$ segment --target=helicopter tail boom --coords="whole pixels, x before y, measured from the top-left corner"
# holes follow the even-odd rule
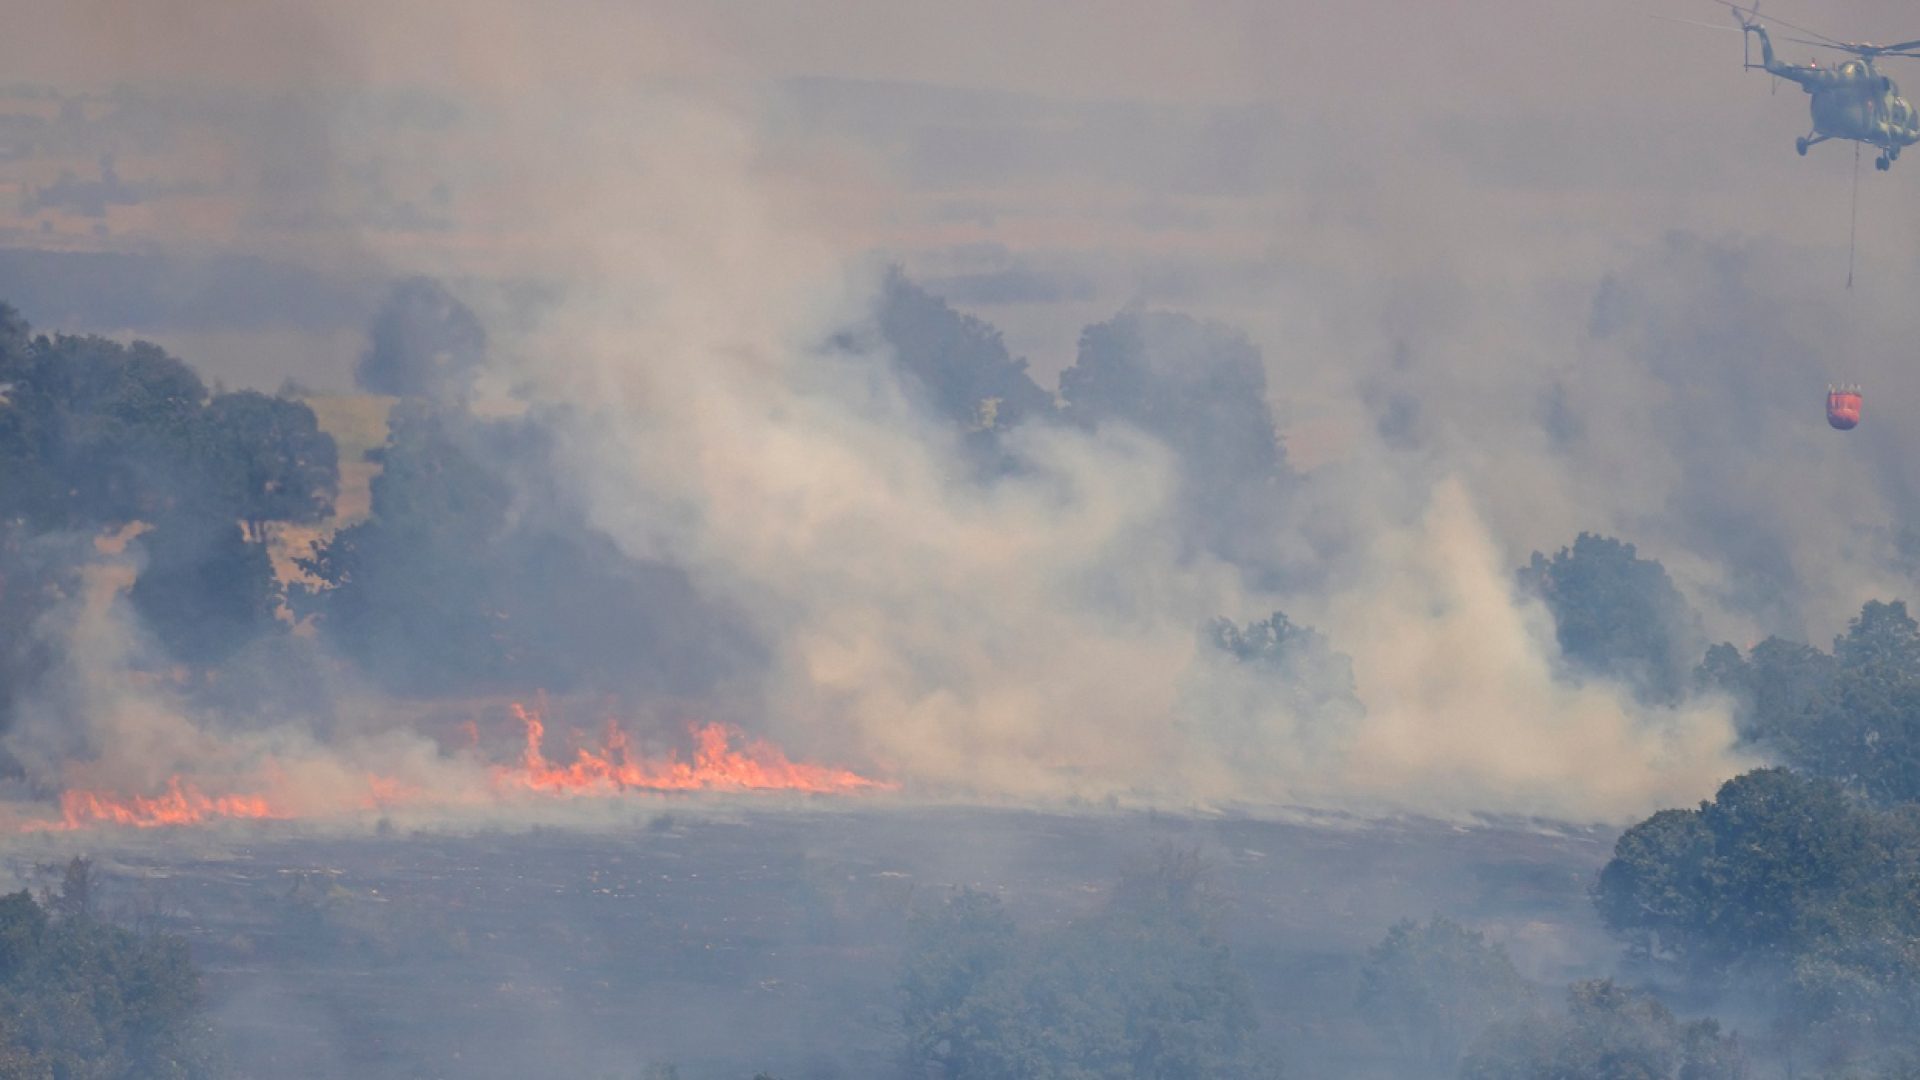
[[[1767,29],[1756,22],[1748,21],[1743,13],[1742,29],[1758,38],[1761,48],[1761,63],[1756,65],[1749,63],[1749,67],[1764,70],[1770,74],[1794,82],[1811,91],[1828,77],[1828,72],[1814,65],[1796,65],[1783,63],[1778,60]]]

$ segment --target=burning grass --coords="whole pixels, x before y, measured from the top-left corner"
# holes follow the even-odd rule
[[[351,784],[352,792],[321,801],[290,791],[281,772],[270,763],[250,782],[223,785],[237,789],[226,794],[208,794],[213,783],[175,774],[162,791],[151,795],[77,786],[61,793],[59,818],[33,818],[18,827],[21,832],[69,831],[97,827],[146,828],[203,825],[222,820],[281,820],[335,817],[361,812],[509,803],[524,798],[613,798],[650,793],[786,793],[839,796],[897,789],[897,784],[836,767],[792,761],[778,746],[726,724],[710,723],[689,727],[690,753],[670,751],[649,758],[638,750],[618,723],[609,720],[599,746],[577,748],[568,762],[549,760],[544,747],[548,727],[540,711],[516,703],[511,709],[524,729],[523,749],[515,762],[487,766],[468,753],[444,760],[465,782],[454,788],[429,788],[392,776],[370,774]]]
[[[526,728],[526,745],[520,763],[495,770],[496,778],[504,785],[554,793],[601,795],[627,790],[680,791],[785,791],[818,794],[843,794],[875,789],[894,789],[897,785],[864,777],[845,769],[791,762],[779,748],[762,739],[747,739],[738,729],[715,723],[693,727],[694,752],[690,762],[670,753],[661,760],[649,761],[634,752],[624,731],[609,721],[601,748],[580,748],[570,764],[550,763],[543,751],[545,724],[539,713],[517,704],[513,710]]]

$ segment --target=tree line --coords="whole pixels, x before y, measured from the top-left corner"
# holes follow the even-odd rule
[[[1616,1078],[1738,1078],[1765,1066],[1795,1075],[1868,1080],[1911,1076],[1920,1065],[1920,684],[1920,628],[1901,601],[1868,601],[1829,650],[1772,636],[1743,652],[1731,644],[1706,645],[1696,617],[1662,566],[1617,539],[1585,533],[1553,556],[1538,552],[1516,575],[1517,588],[1552,612],[1565,678],[1613,680],[1653,707],[1710,694],[1730,703],[1742,747],[1774,764],[1735,777],[1699,806],[1663,810],[1624,831],[1590,891],[1597,915],[1622,945],[1621,969],[1641,986],[1600,979],[1575,984],[1560,1000],[1519,978],[1501,946],[1448,919],[1400,923],[1369,955],[1359,999],[1361,1011],[1431,1075],[1450,1072],[1466,1080],[1612,1080]],[[1744,1039],[1722,1029],[1715,1010],[1744,1016],[1753,1029]]]

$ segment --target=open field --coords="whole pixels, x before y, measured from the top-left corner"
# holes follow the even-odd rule
[[[1584,890],[1611,847],[1610,833],[1508,827],[1461,828],[1428,822],[1300,824],[1123,813],[1076,816],[1005,810],[833,808],[714,816],[691,800],[629,829],[312,839],[277,831],[132,837],[120,854],[98,853],[111,895],[188,936],[209,974],[213,1000],[246,1075],[294,1078],[660,1077],[669,1063],[683,1080],[746,1080],[762,1069],[786,1080],[898,1076],[894,973],[907,912],[963,884],[996,890],[1024,923],[1066,919],[1096,904],[1122,862],[1165,842],[1199,845],[1215,865],[1236,955],[1252,978],[1266,1028],[1296,1076],[1389,1076],[1395,1063],[1354,1019],[1351,1005],[1364,953],[1396,919],[1445,913],[1505,939],[1524,972],[1550,984],[1604,967],[1611,952],[1593,919]]]

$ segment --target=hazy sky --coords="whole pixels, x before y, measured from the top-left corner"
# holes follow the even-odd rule
[[[1788,151],[1805,126],[1804,98],[1740,69],[1737,34],[1656,21],[1653,12],[1731,27],[1727,13],[1707,0],[1578,5],[1560,0],[1449,3],[15,3],[0,49],[12,90],[0,97],[0,244],[64,250],[231,249],[362,275],[430,259],[488,276],[551,271],[514,243],[530,241],[516,220],[516,160],[589,124],[619,139],[620,117],[662,87],[698,87],[760,127],[759,161],[846,250],[882,250],[942,284],[960,302],[997,306],[996,320],[1045,375],[1069,363],[1077,327],[1137,298],[1228,314],[1271,346],[1302,328],[1275,285],[1304,284],[1332,308],[1375,318],[1415,278],[1531,291],[1564,277],[1574,293],[1672,229],[1831,248],[1845,239],[1849,153],[1839,146],[1803,161]],[[1863,260],[1912,267],[1913,203],[1899,174],[1865,182]],[[1912,36],[1897,3],[1795,3],[1791,19],[1841,37]],[[129,329],[174,332],[217,354],[230,379],[255,345],[125,317]],[[340,337],[311,328],[297,351],[322,381],[338,380]],[[114,311],[39,313],[43,322],[112,323]],[[507,113],[556,137],[533,150],[519,129],[510,140]]]

